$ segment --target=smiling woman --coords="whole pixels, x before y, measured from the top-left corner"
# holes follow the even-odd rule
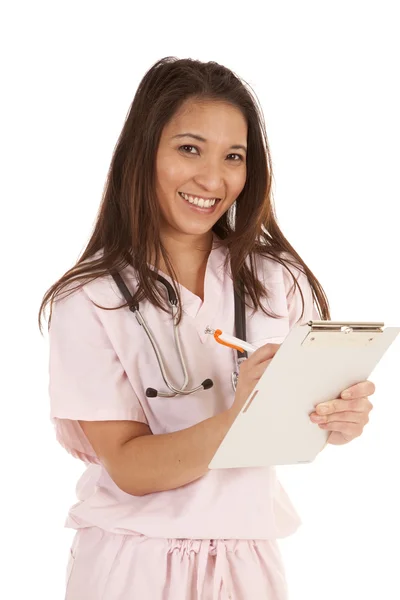
[[[284,571],[276,539],[294,533],[300,522],[272,468],[209,470],[210,461],[257,382],[293,325],[316,317],[329,318],[328,303],[321,285],[281,232],[274,215],[271,187],[272,175],[270,156],[261,110],[247,86],[230,70],[214,62],[167,58],[155,63],[140,83],[114,152],[97,221],[89,243],[78,262],[45,293],[39,316],[50,303],[50,385],[51,415],[59,442],[73,455],[89,465],[77,488],[79,500],[69,511],[67,526],[77,530],[69,564],[66,600],[129,600],[137,597],[154,600],[286,599]],[[235,353],[215,343],[204,331],[209,327],[235,334],[235,297],[241,295],[248,342],[259,348],[242,364],[235,392],[232,387],[232,372],[237,367]],[[143,323],[154,333],[175,390],[170,395],[145,395],[150,381],[157,391],[165,384]],[[180,328],[172,328],[168,302],[159,285],[160,276],[172,286],[178,300],[170,303]],[[186,397],[185,388],[212,376],[213,386],[200,386]],[[126,303],[116,281],[123,282],[133,298]],[[181,339],[184,361],[170,352]]]
[[[157,153],[156,174],[156,192],[162,216],[161,233],[165,242],[171,236],[180,235],[209,236],[214,225],[231,207],[244,188],[246,180],[245,152],[239,155],[230,153],[234,147],[245,149],[247,137],[247,122],[240,110],[227,103],[189,99],[184,103],[165,127],[162,133]],[[181,141],[195,138],[199,146],[182,146]],[[180,133],[186,131],[196,131],[202,134]],[[188,152],[187,148],[196,152]]]

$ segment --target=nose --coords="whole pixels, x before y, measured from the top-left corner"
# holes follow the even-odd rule
[[[208,160],[199,169],[194,177],[194,181],[202,188],[210,193],[219,191],[221,194],[224,188],[224,183],[223,170],[221,166],[218,161]]]

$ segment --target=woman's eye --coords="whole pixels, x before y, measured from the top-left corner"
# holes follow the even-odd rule
[[[189,152],[188,153],[186,149],[193,149],[193,148],[197,150],[198,149],[194,146],[189,145],[185,145],[180,147],[180,150],[182,150],[182,149],[187,153],[193,154],[194,153],[189,150]]]
[[[190,145],[184,145],[179,148],[179,149],[188,154],[194,154],[196,153],[192,152],[193,148],[198,154],[198,148],[194,146]],[[243,162],[244,160],[243,156],[239,154],[229,154],[228,157],[237,157],[231,162]]]

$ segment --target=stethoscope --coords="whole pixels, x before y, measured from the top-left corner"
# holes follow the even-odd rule
[[[133,312],[138,322],[143,328],[153,348],[164,381],[170,392],[162,392],[150,387],[146,389],[146,397],[174,397],[178,395],[190,395],[196,392],[210,389],[213,385],[212,379],[206,379],[199,385],[192,389],[187,389],[189,379],[186,366],[181,347],[178,323],[178,299],[172,286],[166,279],[157,274],[157,281],[165,287],[168,297],[168,301],[171,307],[175,344],[183,372],[184,382],[180,388],[175,387],[169,380],[165,367],[161,352],[153,334],[148,326],[139,309],[139,304],[134,302],[132,296],[121,275],[116,272],[112,272],[111,274],[120,291],[124,297],[128,305],[129,310]],[[235,322],[235,328],[236,336],[246,342],[246,327],[245,304],[242,298],[243,294],[239,295],[235,289],[234,294]],[[247,352],[237,349],[236,370],[232,372],[232,387],[235,392],[238,378],[239,366],[242,361],[247,358]],[[205,334],[213,331],[206,327]]]

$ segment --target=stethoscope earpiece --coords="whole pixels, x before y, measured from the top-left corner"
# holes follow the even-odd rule
[[[204,390],[206,390],[210,389],[214,385],[212,380],[211,379],[207,379],[203,381],[201,385],[203,386]]]
[[[158,393],[154,388],[147,388],[145,394],[146,392],[146,397],[157,397]]]
[[[153,398],[158,396],[161,395],[156,389],[152,388],[147,388],[145,394],[146,392],[146,397],[148,397]],[[211,389],[210,388],[214,385],[212,380],[208,378],[208,379],[204,380],[199,388],[201,388],[201,387],[205,390]],[[174,394],[177,395],[179,394]]]

